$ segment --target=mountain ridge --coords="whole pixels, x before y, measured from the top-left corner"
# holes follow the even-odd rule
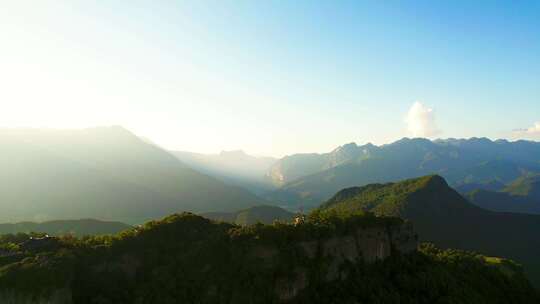
[[[438,174],[446,178],[452,186],[465,188],[474,183],[485,183],[491,181],[497,181],[503,184],[507,184],[520,177],[530,173],[540,172],[540,143],[529,141],[494,141],[484,138],[438,140],[432,141],[422,138],[404,138],[395,142],[379,146],[359,146],[355,144],[349,144],[346,149],[357,151],[357,153],[340,154],[352,156],[335,165],[330,160],[339,148],[325,154],[310,154],[307,158],[300,154],[284,158],[274,165],[268,175],[283,182],[278,189],[266,194],[267,199],[296,208],[300,204],[313,207],[329,198],[340,189],[364,184],[390,182],[432,174]],[[312,161],[306,162],[308,158]]]
[[[177,211],[194,211],[198,212],[232,210],[263,204],[264,200],[238,187],[228,185],[216,179],[191,169],[165,150],[142,140],[122,127],[100,127],[80,130],[0,129],[0,142],[4,148],[0,163],[4,170],[0,174],[0,181],[8,190],[0,192],[0,206],[4,211],[0,216],[0,221],[40,221],[59,218],[92,218],[121,221],[134,224]]]

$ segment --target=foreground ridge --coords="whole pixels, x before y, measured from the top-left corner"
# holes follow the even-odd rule
[[[496,260],[501,266],[495,266],[493,261],[474,254],[457,251],[447,252],[423,244],[417,252],[417,238],[410,222],[390,217],[376,217],[368,213],[342,213],[316,211],[295,225],[276,222],[272,225],[239,226],[225,223],[218,223],[190,213],[175,214],[114,236],[87,237],[83,239],[57,238],[46,247],[18,248],[18,240],[12,238],[10,244],[15,255],[0,258],[0,294],[14,303],[25,303],[29,299],[39,299],[44,303],[164,303],[176,302],[189,303],[255,303],[298,302],[327,303],[331,301],[386,301],[417,298],[425,304],[441,296],[444,283],[429,278],[443,275],[450,282],[468,282],[473,298],[486,300],[486,292],[478,293],[479,284],[489,283],[486,288],[493,292],[494,299],[515,298],[516,303],[525,303],[536,296],[517,265],[505,260]],[[468,268],[473,275],[462,276],[462,268]],[[458,293],[450,293],[449,297],[461,297]],[[506,274],[498,269],[506,268]]]

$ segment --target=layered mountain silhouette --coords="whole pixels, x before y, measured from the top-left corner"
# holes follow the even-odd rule
[[[343,188],[374,183],[387,182],[433,174],[439,174],[446,178],[450,184],[468,191],[478,188],[478,185],[487,185],[497,190],[518,178],[531,173],[540,172],[540,143],[527,141],[510,142],[505,140],[492,141],[485,138],[431,140],[420,138],[405,138],[390,144],[378,146],[369,144],[360,146],[353,143],[342,146],[327,154],[299,154],[286,157],[274,164],[266,176],[276,184],[281,185],[279,189],[267,194],[268,199],[293,207],[300,204],[313,207],[328,199],[336,192]]]
[[[3,188],[0,192],[0,222],[31,221],[41,221],[53,219],[90,218],[117,220],[128,223],[139,223],[145,220],[184,210],[196,212],[223,211],[233,211],[265,203],[261,199],[238,187],[228,185],[216,179],[200,173],[188,167],[171,154],[156,146],[146,142],[121,127],[104,127],[91,129],[77,130],[0,129],[0,142],[2,149],[0,156],[0,184]]]
[[[540,230],[540,216],[510,213],[494,212],[485,210],[470,203],[456,191],[448,186],[447,182],[441,177],[437,175],[433,175],[394,183],[378,184],[371,184],[366,186],[343,189],[320,207],[324,210],[333,210],[345,212],[360,210],[372,212],[379,216],[398,216],[412,221],[422,240],[433,242],[438,246],[471,250],[489,255],[502,256],[514,259],[523,264],[531,279],[539,286],[540,283],[540,239],[537,235]]]
[[[540,178],[539,174],[534,176],[527,176],[519,178],[515,181],[501,190],[499,191],[491,191],[488,189],[478,188],[467,193],[466,196],[472,203],[485,209],[496,211],[540,214]]]
[[[268,191],[274,189],[273,185],[264,177],[269,169],[278,159],[270,157],[258,157],[249,155],[240,150],[236,151],[223,151],[218,154],[207,154],[179,151],[171,151],[172,154],[185,164],[198,171],[221,180],[229,184],[243,187],[257,194],[260,194]]]
[[[252,207],[236,212],[210,212],[201,214],[201,216],[218,221],[233,223],[239,225],[250,225],[258,223],[267,224],[271,224],[275,221],[287,222],[291,222],[296,214],[275,206],[266,206],[258,206]]]
[[[0,234],[6,234],[29,233],[35,232],[44,233],[53,236],[71,235],[76,236],[94,235],[115,234],[133,227],[120,222],[106,221],[102,221],[91,219],[81,219],[79,220],[58,220],[39,223],[33,222],[24,222],[0,224]]]

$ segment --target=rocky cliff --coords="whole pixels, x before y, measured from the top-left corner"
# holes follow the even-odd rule
[[[378,260],[383,260],[394,254],[406,254],[417,250],[418,238],[410,222],[406,222],[399,226],[385,227],[374,227],[358,228],[355,232],[348,235],[324,239],[316,241],[300,242],[298,245],[307,258],[320,265],[321,274],[325,281],[331,281],[343,279],[348,275],[347,269],[343,266],[347,263],[356,263],[361,262],[372,263]],[[286,301],[295,297],[310,283],[308,279],[308,268],[295,267],[294,272],[295,276],[291,278],[281,278],[276,281],[275,291],[279,299]],[[260,257],[267,259],[278,252],[276,250],[266,250]]]
[[[411,224],[398,219],[390,219],[371,217],[323,218],[319,221],[311,220],[295,225],[287,224],[240,226],[214,222],[191,214],[173,216],[151,223],[118,237],[110,246],[89,243],[59,244],[60,248],[53,252],[41,253],[0,269],[0,303],[17,304],[60,304],[83,303],[129,303],[209,302],[230,303],[251,303],[255,299],[264,299],[273,303],[294,301],[304,291],[310,290],[322,284],[332,284],[351,277],[351,269],[396,255],[407,254],[417,250],[417,237]]]

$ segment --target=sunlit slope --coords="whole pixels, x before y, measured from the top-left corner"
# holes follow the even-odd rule
[[[230,186],[186,167],[174,157],[158,147],[144,142],[121,127],[110,127],[71,131],[41,130],[0,130],[0,140],[3,148],[0,157],[0,182],[5,188],[0,194],[0,203],[4,212],[0,215],[0,221],[37,220],[86,217],[119,220],[129,222],[137,222],[178,211],[187,210],[199,212],[236,210],[261,203],[260,199],[239,188]]]

